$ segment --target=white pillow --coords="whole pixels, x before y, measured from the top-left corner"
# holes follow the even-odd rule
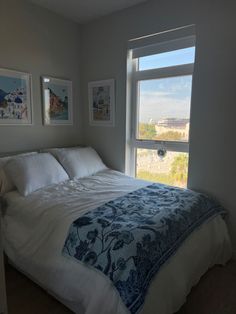
[[[101,159],[97,153],[93,148],[89,147],[81,148],[67,150],[56,151],[56,156],[59,161],[62,165],[68,174],[70,179],[86,177],[108,168],[104,164]]]
[[[67,147],[55,148],[51,148],[41,149],[40,152],[43,153],[49,153],[53,155],[53,156],[57,158],[57,153],[60,151],[68,150],[72,150],[80,148],[80,146],[74,146],[72,147]]]
[[[63,168],[58,162],[51,154],[47,153],[41,153],[36,155],[26,156],[11,160],[6,164],[5,169],[7,173],[11,178],[20,193],[24,196],[26,196],[35,191],[41,188],[64,181],[69,179],[67,174]]]
[[[0,195],[4,195],[6,193],[14,190],[15,188],[14,184],[11,179],[6,173],[4,169],[4,167],[6,164],[8,162],[14,158],[14,159],[22,156],[33,155],[38,153],[36,152],[29,152],[31,153],[27,153],[15,155],[0,158]]]

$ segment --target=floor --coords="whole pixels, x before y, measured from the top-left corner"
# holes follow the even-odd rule
[[[198,285],[193,288],[184,306],[176,314],[236,314],[236,261],[231,261],[224,267],[216,266],[205,274]],[[9,314],[62,314],[71,313],[70,311],[57,301],[28,279],[11,267],[6,266],[7,287]]]

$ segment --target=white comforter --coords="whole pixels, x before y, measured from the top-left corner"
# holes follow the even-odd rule
[[[24,272],[75,312],[81,314],[126,314],[127,311],[120,298],[117,291],[109,280],[93,269],[62,256],[61,252],[70,224],[81,215],[90,210],[99,206],[110,200],[149,184],[148,182],[133,179],[115,171],[106,170],[94,176],[74,181],[69,181],[40,190],[27,197],[22,197],[15,191],[6,195],[9,206],[4,218],[4,236],[5,250],[9,258],[20,270]],[[207,222],[190,236],[176,253],[161,269],[153,281],[147,295],[142,314],[171,314],[178,310],[185,300],[192,286],[196,284],[207,269],[215,264],[223,264],[231,257],[231,248],[226,226],[221,217],[217,217]]]

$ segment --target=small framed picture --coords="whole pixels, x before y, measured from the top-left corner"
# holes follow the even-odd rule
[[[95,126],[115,126],[115,93],[114,88],[115,83],[113,78],[108,80],[89,82],[88,86],[89,92],[89,119],[90,125]]]
[[[73,125],[73,115],[72,94],[72,82],[68,80],[65,80],[54,78],[47,76],[43,76],[42,79],[43,108],[44,121],[44,125]]]
[[[31,74],[5,69],[0,69],[0,126],[9,125],[32,125],[32,100],[31,79]]]

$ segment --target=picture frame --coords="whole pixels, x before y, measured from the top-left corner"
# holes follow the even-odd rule
[[[73,112],[72,89],[72,81],[63,79],[56,78],[48,76],[42,76],[41,79],[42,88],[43,106],[43,121],[44,125],[50,126],[69,125],[73,125]]]
[[[23,72],[2,68],[0,68],[0,126],[15,126],[13,125],[21,126],[32,125],[32,117],[33,119],[32,110],[32,78],[31,74]]]
[[[115,124],[115,79],[106,79],[108,80],[94,81],[88,83],[89,103],[89,124],[92,126],[108,126],[113,127]]]

